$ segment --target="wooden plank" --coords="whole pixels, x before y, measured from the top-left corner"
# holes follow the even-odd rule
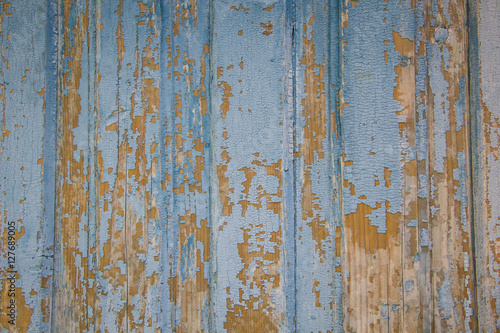
[[[172,198],[167,209],[167,238],[171,245],[168,249],[170,274],[167,282],[169,287],[169,298],[173,306],[168,328],[180,332],[211,331],[210,282],[210,227],[211,229],[209,180],[210,174],[210,116],[208,110],[209,85],[210,81],[209,56],[209,1],[177,1],[165,4],[170,12],[165,28],[168,33],[166,37],[168,61],[164,63],[169,76],[167,78],[169,106],[164,111],[168,128],[165,141],[171,145],[165,148],[169,160],[166,167]]]
[[[25,1],[0,1],[0,35],[1,39],[0,86],[1,123],[0,156],[1,175],[0,180],[0,225],[2,229],[0,241],[2,252],[0,266],[2,283],[0,285],[0,326],[2,331],[41,331],[49,328],[48,294],[50,289],[50,265],[45,268],[44,256],[50,252],[51,240],[47,236],[47,229],[44,218],[44,149],[52,145],[44,143],[46,132],[44,126],[44,119],[46,115],[46,86],[51,83],[46,74],[46,42],[50,37],[44,27],[47,16],[45,2]]]
[[[119,99],[120,94],[119,89],[121,82],[120,75],[122,70],[126,65],[123,60],[123,34],[121,28],[123,24],[123,1],[116,2],[107,1],[98,3],[97,12],[99,17],[96,42],[100,47],[100,57],[96,67],[96,74],[98,82],[96,93],[97,97],[96,112],[97,116],[96,129],[97,134],[96,147],[97,154],[95,163],[96,203],[95,265],[96,269],[94,305],[95,319],[95,330],[100,331],[126,331],[127,323],[127,287],[125,243],[125,200],[126,178],[125,167],[126,151],[123,138],[124,132],[122,121],[127,115]],[[101,48],[106,44],[106,49]]]
[[[67,0],[60,3],[59,12],[60,31],[59,36],[57,110],[57,150],[56,181],[54,265],[54,284],[52,310],[52,329],[58,331],[68,330],[73,331],[80,331],[89,329],[88,311],[89,301],[88,295],[89,265],[89,226],[92,222],[89,185],[90,157],[91,151],[88,126],[92,123],[90,96],[93,92],[89,79],[89,51],[92,46],[89,42],[89,18],[92,13],[92,8],[87,1],[75,1]]]
[[[346,237],[347,292],[346,329],[356,330],[367,326],[393,330],[397,328],[429,330],[475,330],[475,299],[473,257],[471,244],[469,155],[467,93],[467,30],[465,24],[465,4],[461,2],[388,2],[384,3],[345,2],[343,13],[343,94],[345,155],[344,164],[344,206]]]
[[[467,52],[468,44],[466,20],[467,14],[465,1],[433,1],[428,4],[426,15],[426,50],[428,77],[426,96],[428,105],[429,155],[429,175],[430,243],[432,254],[431,263],[432,299],[434,310],[433,329],[437,331],[475,331],[477,326],[476,314],[474,259],[472,247],[471,224],[471,189],[468,98],[468,77]]]
[[[286,52],[284,38],[290,31],[285,30],[284,17],[286,3],[282,1],[273,1],[266,3],[251,1],[242,4],[213,1],[212,15],[211,66],[213,78],[211,89],[211,118],[212,198],[212,217],[214,270],[213,275],[214,331],[234,331],[240,329],[271,332],[287,330],[286,300],[293,301],[293,295],[286,294],[287,265],[284,252],[284,236],[289,234],[285,229],[284,198],[292,193],[285,193],[283,180],[288,171],[283,168],[289,156],[285,120],[285,78],[287,74],[284,60]]]
[[[428,300],[432,299],[431,266],[431,246],[429,236],[429,196],[429,156],[428,137],[427,86],[428,81],[426,55],[426,33],[425,28],[427,6],[425,0],[415,2],[415,56],[414,60],[415,72],[415,133],[416,147],[417,201],[416,205],[417,215],[417,240],[418,260],[415,265],[417,275],[414,284],[405,284],[405,293],[411,292],[412,286],[419,297],[418,314],[416,326],[419,330],[427,332],[432,330],[434,304]],[[413,329],[409,324],[407,329]]]
[[[418,313],[418,297],[410,295],[404,304],[403,289],[407,283],[415,282],[415,268],[413,264],[416,240],[415,223],[416,188],[415,133],[415,68],[414,64],[415,46],[415,31],[413,11],[410,2],[365,2],[344,1],[342,14],[342,50],[343,58],[341,107],[343,111],[343,133],[345,142],[343,164],[343,195],[345,238],[345,330],[350,331],[371,330],[380,331],[384,330],[393,331],[404,327],[405,321],[417,321],[410,315]]]
[[[400,155],[402,179],[402,186],[401,191],[404,202],[403,207],[403,219],[401,229],[401,244],[402,250],[401,255],[402,289],[400,320],[402,329],[407,332],[416,328],[423,330],[421,311],[421,300],[420,291],[426,282],[418,278],[422,271],[420,259],[419,249],[418,198],[418,161],[417,146],[422,143],[418,141],[419,137],[417,128],[418,124],[417,101],[421,92],[416,86],[423,83],[419,81],[418,72],[418,56],[422,51],[421,37],[418,32],[422,29],[424,21],[422,15],[422,2],[416,2],[410,7],[402,8],[401,21],[407,20],[407,27],[403,26],[399,32],[393,32],[393,42],[398,61],[393,68],[396,74],[393,98],[399,102],[400,106],[396,113],[399,118],[400,145]]]
[[[477,272],[478,331],[490,332],[500,329],[500,308],[497,304],[500,300],[500,274],[499,261],[500,255],[498,230],[500,222],[500,180],[498,176],[500,171],[499,152],[499,122],[500,116],[498,86],[500,54],[498,48],[500,37],[500,26],[498,22],[500,15],[500,8],[496,1],[469,1],[470,14],[469,18],[470,28],[469,55],[470,72],[471,136],[474,195],[474,219],[476,274]]]
[[[339,33],[338,21],[333,13],[338,12],[338,3],[334,1],[302,1],[296,3],[295,42],[296,47],[295,66],[295,150],[294,169],[296,229],[295,233],[296,243],[295,255],[296,285],[296,330],[318,332],[328,330],[342,331],[342,280],[340,251],[342,234],[340,224],[334,224],[334,215],[340,206],[334,199],[335,178],[333,167],[334,154],[342,155],[337,151],[333,151],[333,132],[338,120],[331,116],[336,105],[335,96],[337,92],[332,86],[337,86],[338,75],[332,74],[338,67],[337,37]]]
[[[123,68],[119,75],[119,103],[125,112],[119,125],[123,131],[123,143],[126,152],[125,227],[125,249],[127,272],[127,330],[132,331],[139,329],[159,329],[158,323],[160,311],[159,287],[160,261],[159,257],[160,238],[159,212],[157,207],[159,190],[159,174],[157,170],[159,166],[159,76],[159,14],[157,5],[154,0],[145,1],[124,1],[123,10]]]
[[[161,325],[162,330],[173,331],[176,322],[174,314],[174,302],[171,296],[175,292],[171,288],[169,283],[176,271],[172,269],[172,265],[174,258],[173,254],[175,246],[174,234],[175,228],[171,228],[174,204],[173,181],[174,143],[172,139],[174,126],[173,125],[175,100],[172,93],[174,89],[174,81],[172,61],[172,43],[174,14],[172,2],[166,1],[161,1],[161,5],[162,21],[160,51],[162,56],[160,63],[160,92],[161,96],[160,101],[160,152],[161,164],[160,173],[161,179],[161,188],[163,192],[160,211],[162,229],[161,256],[161,266],[162,273],[160,281],[161,285],[160,296],[162,303]]]
[[[100,7],[101,17],[100,46],[112,44],[114,51],[101,55],[98,67],[99,73],[99,121],[97,151],[98,214],[97,237],[98,250],[96,256],[97,270],[105,273],[97,278],[98,289],[96,298],[97,326],[101,330],[135,331],[139,328],[157,330],[161,329],[160,266],[161,229],[159,217],[160,191],[160,153],[159,140],[160,132],[159,89],[160,71],[159,56],[160,50],[159,39],[160,33],[159,4],[152,1],[120,1],[102,3]]]
[[[88,105],[89,121],[87,126],[88,134],[88,145],[89,149],[88,160],[88,205],[89,209],[87,226],[86,228],[88,243],[87,265],[86,269],[87,281],[86,309],[88,324],[88,331],[96,331],[95,325],[97,316],[95,307],[96,293],[96,277],[98,273],[96,269],[97,264],[96,257],[97,245],[96,238],[98,213],[97,206],[97,167],[96,169],[97,157],[96,151],[98,138],[98,91],[97,86],[99,78],[97,74],[98,36],[98,11],[97,2],[90,1],[88,4],[88,31],[86,39],[88,47],[87,51],[88,81]]]
[[[40,331],[44,332],[51,331],[52,327],[53,278],[54,258],[54,241],[56,186],[56,150],[57,142],[56,138],[57,132],[57,109],[58,47],[59,24],[58,15],[58,8],[56,0],[46,1],[46,38],[45,43],[46,47],[45,54],[46,73],[45,84],[45,114],[44,125],[45,129],[44,138],[43,165],[43,178],[44,190],[43,194],[44,212],[43,230],[40,234],[43,239],[43,251],[41,265],[42,275],[41,279],[42,305],[42,322],[40,326]]]

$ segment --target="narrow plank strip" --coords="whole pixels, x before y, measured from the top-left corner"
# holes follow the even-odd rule
[[[424,26],[423,7],[423,2],[415,2],[400,8],[400,20],[407,23],[391,34],[396,58],[389,56],[388,60],[393,62],[396,75],[393,97],[401,105],[396,113],[399,119],[401,172],[402,176],[402,185],[401,192],[404,200],[403,209],[403,224],[401,228],[402,264],[402,296],[400,325],[403,331],[410,331],[418,328],[422,330],[422,308],[420,292],[430,282],[420,279],[423,264],[420,260],[419,233],[419,203],[418,190],[419,164],[418,147],[423,144],[427,144],[427,137],[419,136],[418,129],[419,115],[417,106],[420,99],[418,88],[423,85],[419,76],[419,53],[422,59],[424,55],[421,32]]]
[[[427,97],[428,109],[429,153],[430,228],[432,257],[431,261],[434,315],[433,329],[437,331],[476,331],[476,319],[474,259],[472,249],[471,222],[471,190],[468,99],[467,30],[466,22],[467,12],[465,1],[432,1],[427,2],[426,33],[426,50],[428,77]]]
[[[415,326],[418,330],[427,332],[432,330],[433,318],[433,302],[428,301],[433,297],[431,277],[431,247],[429,225],[429,200],[430,196],[429,189],[429,152],[427,98],[427,87],[428,81],[426,56],[426,32],[425,28],[427,15],[427,6],[425,0],[420,0],[415,2],[415,28],[416,32],[415,41],[415,94],[416,152],[417,194],[417,211],[418,253],[415,257],[415,267],[417,271],[417,277],[413,286],[419,297],[419,303],[418,320]],[[411,292],[412,285],[404,283],[405,292]]]
[[[96,69],[97,73],[96,110],[97,116],[96,133],[96,158],[95,162],[96,204],[96,233],[95,240],[96,246],[95,263],[97,275],[96,280],[94,306],[95,315],[95,330],[103,332],[107,330],[111,332],[126,331],[127,288],[125,245],[125,167],[126,151],[123,141],[123,130],[120,119],[126,116],[124,109],[119,100],[120,72],[126,64],[123,60],[123,44],[122,19],[123,1],[99,1],[97,8],[98,26],[96,43],[100,52]]]
[[[86,40],[88,45],[86,61],[88,68],[87,79],[88,77],[88,92],[87,96],[88,100],[88,145],[89,149],[88,158],[88,167],[87,171],[88,179],[88,213],[86,231],[88,235],[87,240],[88,245],[87,265],[85,274],[87,279],[86,312],[88,323],[88,331],[96,331],[95,325],[97,317],[95,306],[96,292],[96,278],[99,273],[96,269],[97,267],[97,240],[96,236],[97,230],[97,217],[99,213],[97,209],[97,187],[99,186],[96,173],[97,141],[99,140],[98,131],[98,71],[97,65],[98,39],[98,14],[97,1],[89,1],[87,10],[88,12],[88,31]]]
[[[472,163],[473,168],[475,256],[477,272],[478,324],[478,331],[490,332],[500,329],[500,292],[500,254],[498,229],[500,224],[500,182],[499,141],[500,137],[499,128],[500,111],[499,107],[498,80],[500,73],[499,63],[500,55],[498,48],[500,36],[500,27],[498,19],[500,15],[500,8],[496,1],[469,1],[470,40],[469,45],[470,62],[471,129]]]
[[[283,102],[283,116],[284,142],[283,167],[286,172],[283,176],[283,195],[284,231],[283,250],[285,270],[283,271],[285,288],[284,292],[286,300],[285,310],[285,319],[282,331],[294,331],[297,327],[296,284],[296,253],[297,246],[295,229],[296,225],[295,202],[295,159],[294,155],[295,147],[295,119],[296,115],[295,104],[295,75],[296,71],[295,58],[295,46],[294,34],[296,18],[295,15],[295,1],[287,0],[284,5],[284,32],[283,37],[284,57],[283,62],[285,72]]]
[[[173,93],[175,85],[175,79],[173,73],[174,69],[172,65],[172,42],[174,31],[173,27],[175,7],[171,1],[163,0],[161,4],[162,21],[161,36],[160,83],[160,129],[161,187],[162,191],[160,212],[162,236],[161,249],[161,268],[162,272],[160,280],[161,284],[161,300],[162,304],[161,323],[162,330],[173,331],[176,324],[174,305],[174,301],[171,296],[175,293],[175,286],[169,284],[175,274],[174,266],[175,232],[176,228],[173,226],[174,202],[173,186],[174,152],[175,151],[173,138],[174,124],[174,113],[175,97]]]
[[[39,332],[50,326],[44,321],[48,319],[47,308],[47,278],[49,274],[42,266],[47,248],[46,227],[44,219],[44,154],[45,131],[44,126],[46,90],[45,51],[47,37],[45,27],[47,13],[44,2],[24,0],[22,1],[0,1],[0,45],[1,49],[0,74],[0,113],[1,125],[0,150],[0,220],[1,234],[0,241],[1,253],[0,273],[2,282],[0,286],[0,326],[2,331]]]
[[[87,307],[88,301],[87,293],[88,287],[88,230],[90,215],[89,198],[89,151],[88,125],[91,120],[89,112],[89,96],[91,92],[88,77],[88,57],[89,53],[88,34],[89,10],[87,1],[75,1],[67,0],[60,3],[60,13],[58,99],[57,122],[58,126],[56,180],[55,240],[54,249],[54,292],[52,308],[52,328],[57,331],[82,331],[88,329]]]
[[[200,1],[194,2],[190,1],[176,1],[168,4],[171,15],[167,28],[171,31],[166,41],[169,46],[168,68],[171,75],[170,91],[166,92],[173,101],[171,108],[163,111],[171,113],[168,120],[171,132],[167,139],[172,142],[170,155],[172,160],[167,169],[172,178],[172,200],[169,212],[167,231],[172,242],[170,269],[172,273],[168,281],[170,292],[169,297],[173,307],[171,328],[180,332],[196,332],[210,331],[211,316],[210,305],[210,228],[211,224],[209,188],[210,166],[210,118],[208,104],[210,76],[209,63],[209,1]]]
[[[331,330],[333,332],[343,332],[345,318],[344,307],[345,289],[344,285],[346,269],[344,264],[345,258],[344,248],[345,236],[345,231],[343,219],[343,167],[342,160],[344,155],[343,110],[341,101],[342,93],[342,35],[341,18],[342,2],[339,0],[331,0],[329,3],[329,24],[330,30],[328,35],[329,43],[329,86],[328,84],[330,106],[329,111],[329,115],[331,118],[330,139],[332,158],[332,186],[331,190],[333,198],[332,203],[333,207],[332,222],[333,227],[331,231],[334,235],[335,239],[333,251],[334,263],[333,291],[334,295],[333,304],[333,317],[334,325]]]
[[[41,282],[42,290],[42,321],[40,327],[40,331],[45,332],[51,331],[52,327],[52,312],[54,249],[54,237],[56,174],[57,116],[57,90],[58,68],[57,70],[59,24],[57,0],[46,1],[46,19],[45,62],[46,66],[45,91],[44,147],[43,158],[43,178],[44,190],[43,194],[44,208],[44,214],[43,229],[40,235],[43,239],[43,257],[40,264],[42,272]]]
[[[218,331],[232,331],[239,330],[275,332],[284,329],[286,314],[285,276],[286,264],[283,252],[283,238],[285,234],[283,185],[284,173],[284,158],[286,143],[284,121],[286,107],[284,103],[286,67],[284,57],[289,50],[284,49],[284,19],[285,3],[278,1],[263,3],[254,1],[238,4],[215,0],[213,6],[211,53],[211,72],[214,77],[211,91],[212,99],[211,132],[212,166],[211,170],[212,200],[213,255],[215,263],[213,300],[215,315],[214,329]]]
[[[123,132],[123,143],[126,148],[125,227],[125,250],[127,273],[127,331],[159,329],[160,299],[159,287],[160,261],[160,230],[158,204],[159,186],[158,180],[159,154],[159,51],[159,8],[154,0],[134,1],[124,1],[123,12],[123,69],[120,73],[119,101],[124,110],[121,124]]]
[[[332,110],[335,106],[335,100],[332,100],[331,85],[338,83],[331,80],[330,72],[334,66],[338,66],[338,52],[333,53],[329,45],[339,37],[339,26],[332,26],[330,22],[338,10],[335,1],[301,1],[296,4],[295,43],[296,93],[295,114],[296,135],[295,173],[296,249],[296,330],[318,332],[341,328],[342,320],[336,313],[342,309],[338,286],[341,275],[336,272],[340,258],[336,250],[341,237],[337,240],[334,219],[335,210],[340,207],[335,205],[333,189],[334,185],[332,130]]]

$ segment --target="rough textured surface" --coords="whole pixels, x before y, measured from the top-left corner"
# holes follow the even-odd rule
[[[284,167],[288,152],[285,148],[285,83],[286,70],[284,38],[288,32],[284,21],[285,1],[276,1],[265,3],[250,1],[237,5],[223,1],[213,1],[211,53],[211,70],[215,75],[212,80],[211,105],[211,141],[212,167],[215,177],[211,178],[212,190],[212,219],[214,274],[213,294],[214,310],[214,329],[218,331],[235,331],[244,326],[250,331],[276,332],[284,329],[286,322],[286,295],[286,281],[287,264],[285,260],[284,242],[285,230],[284,198],[288,194],[284,190],[284,178],[287,172]]]
[[[295,80],[295,172],[296,252],[296,304],[297,330],[319,332],[328,327],[332,330],[340,330],[342,323],[342,310],[341,233],[339,220],[335,218],[339,211],[337,179],[339,170],[338,165],[334,167],[334,161],[340,151],[333,148],[333,140],[341,134],[337,130],[337,120],[333,115],[336,108],[336,95],[338,91],[338,38],[329,38],[338,32],[338,18],[330,14],[338,11],[338,4],[334,2],[319,3],[310,1],[304,1],[296,5],[295,56],[296,75]]]
[[[343,65],[342,84],[343,131],[345,143],[345,156],[343,160],[344,192],[345,259],[348,272],[346,278],[346,330],[357,331],[367,327],[395,330],[399,328],[425,330],[474,330],[476,326],[474,275],[471,222],[471,184],[469,171],[468,86],[466,4],[460,1],[354,2],[347,1],[343,9],[342,16]]]
[[[2,332],[90,331],[95,332],[192,332],[491,331],[500,328],[498,228],[499,219],[498,106],[499,11],[495,0],[472,1],[426,0],[400,1],[182,0],[34,0],[0,1],[0,101],[1,105],[0,178],[1,273],[0,296],[0,326]],[[16,304],[12,320],[9,305]]]
[[[500,74],[500,26],[498,18],[500,17],[500,7],[496,1],[483,1],[477,3],[471,3],[470,53],[470,64],[472,72],[476,74],[471,77],[471,108],[473,168],[475,230],[476,245],[475,253],[477,272],[478,321],[480,331],[494,331],[500,329],[500,309],[498,305],[500,298],[500,235],[498,231],[500,226],[500,163],[499,159],[500,129],[500,99],[498,78]]]
[[[165,46],[166,60],[161,63],[165,77],[161,95],[163,100],[160,122],[163,127],[161,149],[164,166],[162,173],[162,187],[166,208],[162,217],[162,229],[166,224],[163,252],[170,254],[162,260],[165,286],[162,295],[168,305],[163,325],[170,330],[185,332],[210,331],[211,318],[210,293],[211,272],[210,260],[211,256],[210,239],[211,222],[210,209],[210,134],[209,93],[211,74],[209,67],[210,61],[209,34],[209,2],[178,1],[173,4],[163,3],[161,8],[163,16],[163,39]]]
[[[51,43],[47,43],[45,4],[31,1],[20,1],[9,3],[4,1],[0,2],[0,33],[1,43],[0,84],[1,131],[0,144],[0,207],[1,243],[2,253],[0,265],[2,283],[0,285],[1,308],[0,323],[3,331],[7,330],[28,332],[46,330],[50,315],[49,305],[52,269],[51,261],[46,261],[44,256],[50,256],[52,244],[52,229],[44,221],[44,169],[45,165],[44,156],[46,130],[55,133],[55,125],[43,123],[46,113],[46,86],[54,81],[46,71],[45,55],[50,51]],[[15,320],[9,323],[12,319],[8,307],[11,303],[15,306]]]

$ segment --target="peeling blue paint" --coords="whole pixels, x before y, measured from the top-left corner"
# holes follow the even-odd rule
[[[412,280],[410,280],[405,282],[405,289],[408,293],[409,292],[413,291],[414,287],[414,281]]]
[[[496,139],[495,78],[484,69],[468,97],[470,73],[447,77],[457,69],[452,48],[456,32],[468,33],[454,22],[456,4],[448,1],[410,2],[331,1],[327,2],[259,1],[240,3],[223,1],[86,1],[21,0],[1,8],[9,12],[1,21],[3,60],[0,65],[2,92],[1,190],[2,225],[13,219],[19,223],[19,283],[30,316],[27,331],[76,330],[133,331],[137,329],[175,331],[233,331],[242,327],[257,331],[341,331],[373,325],[376,329],[396,327],[417,312],[424,331],[440,316],[442,329],[474,328],[476,299],[481,306],[478,317],[490,331],[500,325],[499,310],[486,309],[485,300],[498,298],[498,267],[492,264],[499,211],[494,204],[499,195],[492,175],[499,172],[497,142],[486,149],[488,139]],[[495,63],[494,50],[484,46],[481,52],[471,49],[473,71],[480,72],[479,62]],[[492,119],[473,119],[472,143],[468,141],[469,96],[478,113],[488,106]],[[476,212],[472,220],[469,145],[474,154],[474,187]],[[478,288],[484,294],[474,295],[477,265],[480,277],[494,282]],[[408,94],[412,110],[397,97],[397,88]],[[483,201],[491,206],[491,219],[481,217]],[[475,223],[477,257],[473,251],[471,222]],[[431,296],[437,305],[433,314],[425,303]],[[367,313],[366,322],[358,317],[357,308]],[[353,215],[351,230],[343,229]],[[396,37],[409,44],[397,46]],[[456,141],[456,131],[466,133]],[[367,302],[358,303],[358,292]],[[481,44],[472,36],[472,46]]]

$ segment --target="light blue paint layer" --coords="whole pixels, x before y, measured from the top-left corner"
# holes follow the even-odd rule
[[[26,304],[33,312],[28,323],[22,323],[19,318],[15,320],[16,324],[3,327],[2,331],[27,324],[29,331],[40,331],[48,326],[42,322],[44,315],[41,310],[42,301],[46,298],[49,291],[41,289],[41,278],[50,275],[50,264],[47,271],[43,266],[47,252],[47,226],[44,220],[44,184],[43,161],[45,128],[44,119],[46,113],[44,89],[46,85],[46,50],[47,32],[44,28],[47,20],[47,10],[44,2],[22,0],[3,4],[3,16],[1,38],[2,53],[0,67],[0,99],[2,136],[0,140],[0,190],[2,194],[0,198],[0,222],[3,237],[1,242],[2,258],[0,265],[3,272],[2,278],[6,278],[12,269],[17,272],[15,284],[16,290],[14,300],[18,309]],[[7,235],[8,222],[16,222],[15,234],[16,242],[14,267],[9,267]],[[11,301],[7,291],[2,290],[2,316],[7,316],[6,306]],[[2,318],[5,322],[11,318]]]

